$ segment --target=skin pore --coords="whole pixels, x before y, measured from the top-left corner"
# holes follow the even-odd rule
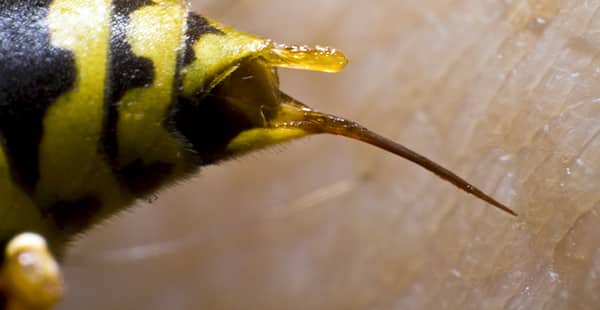
[[[337,47],[346,53],[351,62],[343,72],[334,75],[280,70],[282,90],[314,108],[352,119],[452,169],[519,213],[519,218],[508,217],[414,165],[373,147],[332,136],[314,137],[204,170],[198,178],[161,195],[154,203],[125,214],[89,233],[67,255],[66,276],[70,289],[61,309],[128,309],[167,304],[182,309],[212,308],[237,309],[250,306],[260,309],[543,309],[589,308],[600,303],[598,275],[600,271],[598,208],[600,173],[600,147],[597,140],[600,92],[596,11],[600,1],[482,1],[471,0],[385,1],[218,1],[206,0],[193,3],[199,12],[221,22],[283,42],[316,43]]]

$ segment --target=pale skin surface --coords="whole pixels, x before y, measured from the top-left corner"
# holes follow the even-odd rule
[[[201,14],[242,29],[284,42],[334,45],[346,52],[351,62],[345,71],[337,75],[284,71],[281,77],[282,89],[314,108],[353,119],[449,167],[521,214],[515,219],[462,192],[412,164],[371,147],[338,137],[316,137],[205,170],[200,177],[166,192],[150,206],[135,209],[84,236],[68,253],[66,266],[67,298],[59,309],[590,309],[600,304],[600,206],[600,143],[598,139],[600,111],[600,36],[599,1],[518,1],[445,0],[365,1],[204,1],[193,4]]]

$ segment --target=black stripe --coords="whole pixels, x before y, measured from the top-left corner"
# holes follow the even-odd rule
[[[196,155],[197,165],[206,164],[212,161],[205,156],[211,151],[223,148],[222,140],[229,140],[233,134],[223,127],[230,127],[231,118],[226,117],[222,111],[227,106],[215,98],[208,98],[199,104],[199,98],[203,98],[206,94],[200,89],[192,98],[186,98],[179,93],[176,100],[169,108],[165,121],[165,127],[180,143],[184,145]],[[183,88],[183,80],[181,76],[181,70],[186,66],[194,62],[197,58],[194,46],[203,35],[208,34],[227,35],[222,31],[214,27],[203,17],[195,13],[190,13],[187,19],[186,36],[182,67],[178,70],[177,83],[177,89],[180,93]],[[228,132],[226,138],[220,137],[223,131]]]
[[[186,27],[184,43],[184,48],[180,48],[178,52],[177,59],[171,102],[167,110],[163,124],[164,128],[168,131],[181,143],[187,144],[185,139],[177,130],[173,120],[174,115],[178,112],[178,105],[181,100],[186,101],[186,98],[180,98],[183,87],[183,77],[182,72],[185,67],[193,62],[197,59],[193,48],[195,43],[206,33],[212,33],[224,35],[224,33],[210,25],[205,18],[193,12],[188,12],[186,20]]]
[[[60,201],[53,204],[47,209],[43,211],[44,216],[50,218],[64,235],[70,237],[81,232],[92,225],[95,221],[102,207],[101,200],[97,197],[90,195],[77,200],[67,201]]]
[[[29,192],[33,192],[40,176],[39,165],[39,149],[43,133],[43,120],[49,106],[62,94],[73,88],[77,72],[73,54],[69,51],[52,46],[50,42],[50,31],[45,20],[49,10],[50,0],[1,0],[0,5],[0,126],[1,142],[9,161],[11,174],[15,182]]]
[[[151,59],[135,56],[131,49],[131,46],[127,40],[127,32],[130,22],[130,15],[137,10],[142,7],[155,4],[150,0],[115,0],[113,3],[113,8],[111,24],[111,35],[109,53],[109,68],[107,76],[103,131],[101,138],[100,147],[107,160],[114,170],[118,170],[118,147],[117,126],[119,117],[118,110],[118,106],[119,102],[127,91],[134,88],[149,87],[152,83],[154,79],[154,67]]]
[[[166,180],[172,173],[174,169],[174,165],[170,163],[158,162],[146,164],[141,159],[137,159],[123,168],[119,172],[119,179],[122,185],[126,187],[129,191],[131,193],[137,197],[145,197],[157,190]]]
[[[187,19],[187,27],[186,34],[185,51],[183,65],[185,66],[190,64],[196,60],[196,56],[193,48],[195,43],[205,34],[211,33],[214,34],[224,35],[225,33],[209,24],[207,20],[201,16],[195,13],[190,13]]]
[[[7,296],[4,294],[7,294],[3,291],[0,291],[0,310],[4,310],[7,309]]]
[[[195,154],[198,165],[207,165],[215,162],[222,158],[223,152],[230,141],[243,131],[252,128],[253,124],[247,120],[242,111],[236,110],[226,98],[222,96],[215,96],[200,94],[193,98],[180,97],[178,104],[173,106],[169,112],[168,124],[173,136],[177,138],[181,144],[185,145]],[[220,85],[215,87],[215,91],[219,91]]]

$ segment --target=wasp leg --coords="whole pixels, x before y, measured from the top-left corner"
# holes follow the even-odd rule
[[[50,310],[60,300],[63,294],[63,278],[58,264],[48,249],[46,242],[42,236],[32,233],[22,233],[10,240],[5,249],[4,260],[0,271],[0,288],[5,296],[5,310]]]

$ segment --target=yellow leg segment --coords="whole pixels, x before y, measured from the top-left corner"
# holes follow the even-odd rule
[[[6,310],[50,310],[63,296],[63,278],[58,264],[48,249],[46,242],[42,236],[32,233],[22,233],[10,240],[5,249],[5,258],[0,275],[0,288],[6,297]]]

